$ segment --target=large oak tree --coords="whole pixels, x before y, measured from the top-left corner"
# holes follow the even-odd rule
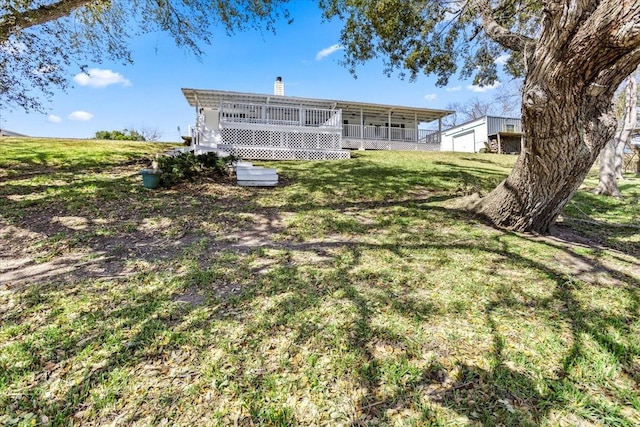
[[[413,77],[421,73],[437,74],[439,84],[445,85],[452,74],[459,68],[463,77],[474,77],[475,84],[491,84],[497,79],[496,58],[509,52],[506,71],[517,77],[524,76],[522,115],[524,134],[523,149],[512,172],[496,189],[469,207],[497,225],[519,231],[547,232],[583,180],[603,147],[614,136],[616,120],[612,110],[612,99],[618,86],[640,64],[640,2],[636,0],[517,0],[419,1],[397,0],[362,1],[358,0],[322,0],[327,17],[339,16],[346,21],[341,39],[346,49],[346,65],[353,70],[362,62],[380,55],[386,62],[388,72],[399,69]]]

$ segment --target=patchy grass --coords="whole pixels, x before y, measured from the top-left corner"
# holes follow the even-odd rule
[[[618,233],[617,251],[602,246],[614,240],[598,240],[568,219],[551,239],[494,230],[464,212],[444,209],[443,200],[475,191],[488,191],[507,174],[515,158],[507,156],[434,153],[356,152],[353,160],[336,162],[275,162],[285,185],[272,189],[244,188],[208,180],[154,192],[141,187],[136,158],[150,155],[157,146],[108,144],[86,143],[87,155],[58,147],[51,141],[14,141],[0,153],[0,238],[4,243],[0,255],[0,424],[7,425],[452,425],[600,425],[633,426],[640,424],[640,267],[636,237],[620,233],[621,225],[632,223],[639,213],[632,197],[640,186],[630,178],[622,201],[604,201],[582,190],[572,203],[607,233]],[[10,156],[29,150],[28,157]]]
[[[598,181],[596,171],[586,180],[581,189],[570,202],[565,211],[564,220],[573,227],[592,240],[606,246],[627,252],[636,256],[640,256],[640,206],[639,202],[640,196],[640,176],[626,174],[625,179],[618,184],[622,196],[619,198],[605,197],[593,194],[591,190],[597,186]]]

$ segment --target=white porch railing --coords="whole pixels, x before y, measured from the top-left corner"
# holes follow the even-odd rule
[[[364,126],[347,124],[343,126],[343,137],[351,139],[357,139],[404,142],[410,142],[430,144],[435,143],[440,143],[440,136],[438,130],[433,130],[406,128],[402,128],[378,126]]]
[[[246,123],[279,126],[291,126],[314,127],[340,129],[342,126],[342,110],[323,109],[256,104],[222,102],[220,108],[220,122],[223,127],[225,123]]]

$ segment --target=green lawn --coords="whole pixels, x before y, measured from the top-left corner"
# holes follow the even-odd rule
[[[348,161],[264,163],[278,168],[282,184],[276,188],[243,188],[206,178],[168,190],[144,190],[138,172],[162,146],[154,144],[12,139],[0,138],[0,425],[258,425],[557,426],[640,426],[640,242],[638,238],[640,179],[631,175],[622,184],[623,200],[608,200],[586,191],[597,183],[591,177],[573,200],[551,238],[499,231],[467,213],[448,208],[447,200],[479,191],[486,193],[506,176],[516,157],[485,154],[393,152],[354,152]]]

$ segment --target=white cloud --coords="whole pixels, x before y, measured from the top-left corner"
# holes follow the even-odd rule
[[[490,85],[481,86],[475,85],[469,85],[465,88],[473,92],[481,93],[486,92],[490,90],[493,90],[501,86],[501,83],[497,80],[494,84]]]
[[[88,86],[96,88],[104,87],[115,84],[120,84],[125,87],[132,86],[131,82],[121,74],[107,69],[92,68],[92,69],[87,70],[87,73],[80,73],[74,76],[73,79],[76,83],[82,86]]]
[[[58,123],[62,122],[62,118],[59,116],[52,114],[51,113],[48,117],[48,121],[54,123]]]
[[[505,54],[501,55],[494,60],[495,64],[500,65],[504,65],[510,57],[510,54]]]
[[[424,98],[429,101],[435,101],[437,97],[437,95],[435,94],[428,94],[424,95]]]
[[[462,88],[462,86],[455,86],[453,87],[446,87],[445,90],[449,92],[460,91]]]
[[[94,116],[94,115],[88,112],[82,111],[75,111],[70,114],[69,114],[68,118],[69,120],[82,121],[86,121],[91,120]]]
[[[316,56],[316,60],[321,60],[339,50],[341,50],[345,48],[339,44],[335,44],[322,50],[318,52]]]

